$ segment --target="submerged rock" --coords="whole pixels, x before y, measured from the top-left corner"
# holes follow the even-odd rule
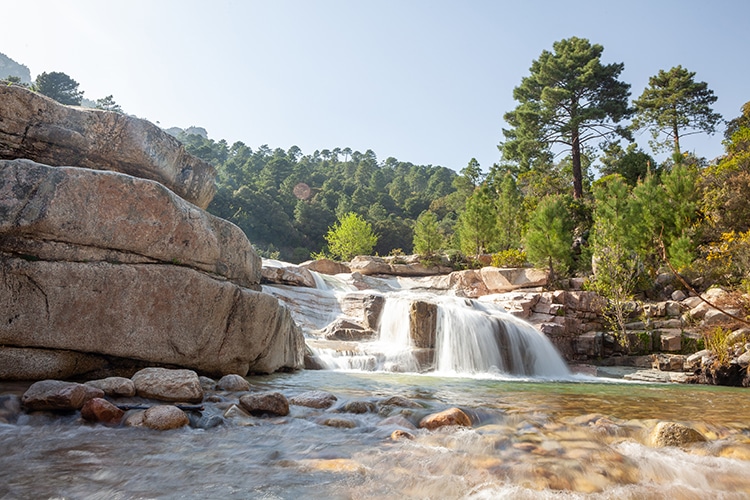
[[[679,423],[671,422],[660,422],[652,431],[650,437],[651,444],[656,447],[675,446],[683,446],[698,442],[702,442],[706,441],[706,437],[696,430]]]
[[[138,396],[163,401],[198,403],[202,401],[204,393],[197,375],[194,371],[183,369],[173,370],[162,368],[146,368],[136,373],[132,378]]]
[[[132,380],[124,377],[109,377],[104,379],[94,380],[85,382],[85,385],[91,386],[103,390],[105,395],[113,397],[130,397],[135,396],[136,392],[135,386]]]
[[[309,391],[300,394],[294,397],[289,400],[290,404],[295,405],[319,409],[323,409],[331,407],[338,399],[334,394],[324,391]]]
[[[243,377],[236,374],[231,374],[223,376],[215,385],[217,390],[237,392],[246,391],[250,390],[250,383]]]
[[[112,425],[120,423],[123,417],[125,412],[110,402],[102,398],[93,398],[86,402],[81,409],[81,415],[83,419],[92,422],[99,422]]]
[[[458,408],[451,408],[440,412],[428,415],[421,419],[419,423],[419,427],[431,430],[446,426],[458,426],[471,427],[472,423],[470,418],[468,415]]]
[[[246,394],[239,398],[240,407],[251,415],[258,416],[268,415],[273,416],[285,416],[289,414],[289,403],[287,399],[283,394],[276,392],[268,392],[257,394]]]
[[[168,430],[183,427],[189,424],[189,420],[185,412],[174,406],[170,405],[158,405],[150,408],[143,413],[143,426],[157,430]]]
[[[96,397],[100,397],[104,396],[104,392],[95,388],[76,383],[53,380],[46,380],[33,383],[21,398],[22,404],[28,411],[42,410],[65,411],[76,410],[80,409],[87,400]]]

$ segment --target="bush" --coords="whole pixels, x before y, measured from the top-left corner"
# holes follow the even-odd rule
[[[527,255],[523,250],[513,249],[503,250],[492,255],[491,265],[494,267],[509,268],[513,268],[524,267],[527,262]]]

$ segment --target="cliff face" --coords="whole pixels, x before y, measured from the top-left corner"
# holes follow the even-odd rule
[[[199,194],[191,199],[207,206],[213,193],[213,169],[207,165],[195,176],[197,160],[182,152],[164,153],[165,140],[155,132],[156,141],[129,142],[126,152],[112,143],[107,157],[103,137],[126,134],[130,125],[115,125],[128,118],[108,112],[93,112],[94,118],[84,118],[88,112],[51,103],[39,96],[20,96],[0,88],[0,150],[4,156],[30,156],[58,166],[51,166],[24,159],[0,160],[0,379],[36,379],[124,373],[149,365],[186,367],[212,376],[301,368],[305,341],[286,308],[271,296],[260,292],[261,262],[245,235],[233,223],[214,217],[158,182],[165,164],[147,159],[170,157],[169,172],[189,172],[186,183],[171,186],[185,193]],[[78,114],[80,143],[62,142],[31,145],[30,130],[72,130],[68,118]],[[15,114],[21,102],[40,106],[25,106],[25,115]],[[140,131],[156,127],[145,122],[137,124]],[[24,126],[22,116],[34,121]],[[20,136],[8,130],[26,130]],[[132,176],[142,172],[147,179]]]

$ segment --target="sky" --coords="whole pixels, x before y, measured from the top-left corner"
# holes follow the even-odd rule
[[[603,45],[602,63],[625,63],[620,79],[631,85],[631,99],[637,98],[647,86],[649,77],[680,64],[691,71],[719,97],[713,108],[728,120],[740,115],[740,107],[750,99],[750,65],[746,56],[750,41],[750,3],[746,0],[635,0],[631,1],[541,0],[105,0],[0,0],[0,52],[30,68],[32,79],[42,72],[62,71],[77,81],[88,100],[112,95],[124,111],[165,127],[205,127],[211,139],[286,149],[295,144],[306,154],[335,147],[374,151],[381,162],[390,157],[416,164],[443,166],[459,171],[474,157],[485,172],[501,158],[497,146],[503,140],[504,114],[516,107],[512,91],[528,74],[532,62],[556,41],[575,36]],[[688,136],[681,143],[682,149],[710,159],[722,154],[723,126],[717,134]],[[640,147],[650,153],[648,132],[635,136]]]

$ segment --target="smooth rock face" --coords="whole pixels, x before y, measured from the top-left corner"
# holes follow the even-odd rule
[[[162,368],[147,368],[137,372],[132,378],[137,395],[141,397],[166,401],[197,403],[202,401],[204,393],[197,375],[194,371],[183,369],[173,370]]]
[[[251,394],[244,395],[239,399],[240,407],[252,415],[258,416],[263,415],[284,416],[289,414],[289,403],[285,396],[276,392],[267,392],[269,393]]]
[[[337,398],[334,394],[324,391],[309,391],[300,394],[290,399],[290,404],[295,405],[308,407],[312,408],[323,409],[331,407],[337,400]]]
[[[81,415],[83,419],[92,422],[100,422],[108,424],[118,424],[122,419],[124,415],[124,411],[103,398],[92,398],[85,403],[81,409]]]
[[[299,267],[303,268],[323,274],[332,275],[346,273],[350,273],[351,269],[348,265],[328,259],[320,259],[302,263]]]
[[[189,424],[189,420],[185,412],[174,406],[170,405],[158,405],[150,408],[143,413],[142,425],[149,428],[157,430],[168,430],[183,427]]]
[[[250,385],[248,381],[243,377],[239,375],[235,374],[229,374],[222,377],[216,384],[216,389],[226,391],[233,391],[237,392],[242,391],[247,391],[250,389]]]
[[[53,380],[45,380],[33,383],[22,397],[22,403],[25,408],[30,411],[37,410],[58,410],[63,411],[80,409],[87,400],[93,397],[101,397],[104,395],[103,391],[93,392],[89,391],[83,384]]]
[[[107,364],[106,360],[99,356],[81,353],[70,350],[57,350],[33,348],[2,346],[0,350],[0,380],[39,380],[51,378],[56,379],[68,379],[85,373],[92,372],[106,368]],[[0,311],[4,307],[0,305]]]
[[[124,377],[107,377],[109,378],[87,381],[84,385],[95,387],[103,391],[105,395],[113,397],[130,397],[135,396],[136,392],[135,386],[132,380]]]
[[[155,364],[181,366],[212,375],[259,373],[270,373],[282,368],[295,369],[303,366],[304,340],[288,311],[272,296],[250,290],[185,267],[166,265],[122,265],[103,262],[48,262],[12,258],[0,255],[0,329],[0,345],[72,350],[151,362]]]
[[[0,251],[29,255],[41,260],[104,261],[124,263],[164,263],[190,267],[225,277],[240,285],[259,289],[261,261],[244,234],[238,227],[197,208],[155,182],[116,173],[66,167],[55,168],[25,160],[0,161]]]
[[[63,165],[114,171],[156,181],[166,186],[186,200],[202,208],[206,208],[216,192],[215,182],[216,172],[212,166],[187,153],[179,141],[148,121],[113,112],[67,106],[19,86],[0,86],[0,159],[26,158],[42,163],[58,166]]]

